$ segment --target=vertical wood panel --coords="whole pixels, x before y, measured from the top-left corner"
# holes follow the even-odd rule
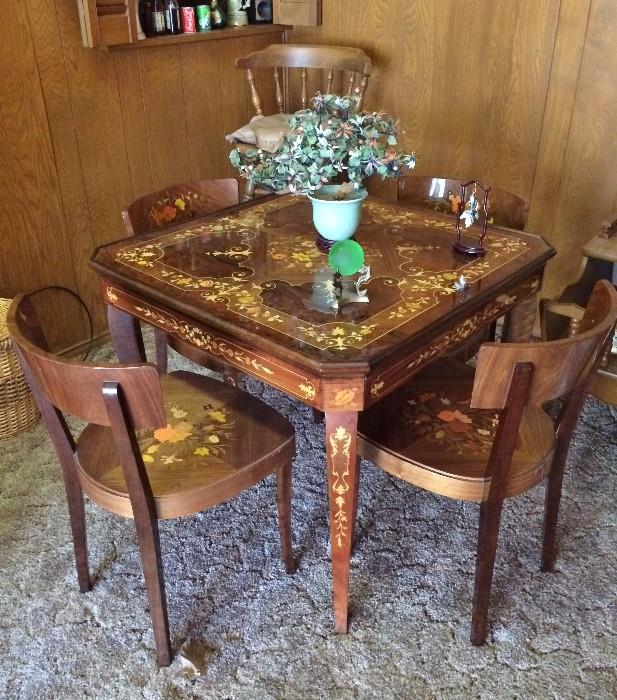
[[[577,277],[580,266],[582,244],[598,232],[603,224],[617,217],[617,141],[614,128],[617,123],[617,94],[615,77],[617,72],[617,4],[612,0],[592,0],[587,30],[563,171],[556,206],[556,214],[551,239],[558,249],[558,257],[551,267],[551,284],[557,289]]]
[[[221,82],[221,101],[222,111],[220,118],[225,135],[231,133],[244,124],[253,116],[249,106],[249,98],[246,80],[244,72],[235,68],[235,59],[250,52],[247,48],[247,43],[242,39],[232,39],[221,43],[217,49],[218,69]],[[237,176],[237,172],[226,160],[224,176]]]
[[[528,226],[528,230],[541,232],[561,249],[560,235],[554,229],[565,158],[572,120],[587,29],[591,0],[562,0],[560,8],[555,49],[551,69],[551,74],[536,165]],[[561,264],[556,260],[549,263],[549,273],[545,280],[545,293],[550,296],[558,293],[565,279],[561,280],[556,274]]]
[[[83,259],[94,246],[76,133],[73,124],[73,118],[56,14],[55,5],[47,0],[27,0],[30,29],[34,47],[54,153],[55,163],[60,190],[67,236],[70,243],[72,262],[76,283],[76,290],[83,298],[88,307],[94,310],[100,305],[98,289],[92,284],[91,273],[83,263]],[[82,317],[82,324],[76,318],[74,338],[64,338],[66,345],[76,342],[86,334],[85,318],[81,309],[77,309],[76,317]],[[75,303],[64,295],[60,302],[66,306],[66,313],[62,315],[68,318],[75,310]]]
[[[182,47],[181,53],[182,77],[189,142],[190,176],[193,181],[209,177],[222,177],[228,174],[227,154],[229,149],[225,138],[224,123],[222,117],[222,94],[218,88],[221,83],[221,76],[217,59],[218,47],[214,43]]]
[[[2,214],[0,224],[2,245],[0,286],[2,295],[10,296],[19,291],[28,291],[45,285],[60,284],[75,288],[76,284],[70,248],[68,244],[53,150],[26,7],[23,3],[12,0],[9,10],[11,21],[10,31],[6,31],[0,44],[0,61],[3,67],[3,98],[0,104],[1,154],[0,181]],[[58,337],[74,337],[70,319],[59,317],[54,324],[51,340],[54,344]],[[54,319],[53,306],[43,304],[45,315]]]
[[[121,215],[122,208],[131,200],[132,193],[116,73],[112,56],[106,51],[84,49],[81,45],[79,22],[76,3],[68,0],[55,0],[75,130],[77,137],[92,230],[95,245],[117,239],[123,230]],[[87,257],[80,263],[87,265]]]
[[[187,180],[190,176],[190,171],[187,127],[182,80],[182,71],[179,48],[176,46],[167,48],[154,48],[139,52],[139,64],[144,100],[145,115],[153,189],[159,189],[173,183]]]
[[[147,118],[141,81],[139,61],[139,52],[118,52],[114,57],[115,69],[119,92],[122,115],[123,129],[126,141],[126,148],[133,200],[154,190],[152,171],[149,149]]]

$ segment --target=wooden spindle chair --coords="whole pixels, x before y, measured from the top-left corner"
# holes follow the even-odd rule
[[[359,97],[358,110],[362,106],[371,70],[371,59],[360,49],[351,47],[281,44],[274,44],[236,60],[236,67],[245,70],[256,117],[266,118],[255,78],[255,70],[272,69],[274,81],[274,93],[279,116],[278,120],[267,116],[269,130],[277,132],[280,138],[286,133],[290,110],[305,109],[309,104],[309,70],[315,70],[324,74],[319,82],[320,90],[327,95],[333,91],[349,94],[356,93]],[[239,146],[247,143],[246,139],[251,138],[251,144],[258,142],[254,130],[260,128],[256,118],[252,122],[228,137],[229,140],[239,139]],[[290,97],[292,79],[291,69],[298,69],[300,73],[300,102],[292,106]],[[255,189],[251,182],[247,181],[243,199],[248,200],[253,198]]]
[[[570,442],[604,348],[617,318],[617,291],[605,280],[595,286],[576,335],[566,339],[543,343],[489,343],[481,346],[475,370],[452,359],[436,363],[409,383],[360,415],[358,453],[392,475],[423,489],[452,498],[480,502],[480,511],[471,633],[473,645],[482,645],[487,635],[489,602],[503,501],[527,491],[547,478],[542,564],[542,571],[553,571],[556,548],[556,530],[565,464]],[[547,401],[560,398],[563,406],[555,422],[542,408]]]
[[[188,372],[176,372],[160,376],[153,364],[95,364],[67,360],[51,354],[29,296],[20,295],[11,303],[8,319],[9,332],[59,458],[67,496],[80,591],[90,590],[83,494],[108,511],[134,519],[141,556],[155,638],[157,662],[168,666],[172,659],[157,520],[195,513],[224,501],[255,484],[271,473],[277,473],[277,498],[283,559],[288,573],[294,572],[291,532],[291,466],[294,453],[294,429],[286,419],[257,398],[215,380]],[[89,423],[77,437],[73,436],[64,417],[65,412]]]
[[[129,235],[136,235],[158,231],[198,217],[213,213],[239,203],[238,181],[232,178],[197,181],[189,184],[179,183],[143,196],[133,201],[122,213],[126,230]],[[154,328],[154,336],[157,367],[161,373],[167,372],[168,346],[193,362],[222,373],[226,381],[235,386],[239,376],[238,372],[222,361],[215,359],[186,342],[167,334],[159,328]]]

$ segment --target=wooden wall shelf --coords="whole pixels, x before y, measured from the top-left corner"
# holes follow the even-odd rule
[[[257,24],[238,27],[230,27],[202,32],[188,34],[166,35],[148,38],[134,42],[109,46],[108,51],[122,51],[128,49],[171,46],[175,44],[182,45],[198,42],[250,37],[272,34],[280,35],[281,32],[292,29],[290,25],[272,24]]]

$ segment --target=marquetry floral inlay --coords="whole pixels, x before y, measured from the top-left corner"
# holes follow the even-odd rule
[[[349,488],[348,479],[349,475],[351,434],[342,426],[338,426],[329,436],[330,450],[331,488],[335,494],[336,509],[332,518],[333,536],[333,542],[338,548],[342,547],[349,535],[349,521],[347,513],[348,506],[346,501]]]
[[[215,355],[219,355],[232,364],[237,366],[251,368],[258,373],[273,375],[273,370],[246,352],[229,342],[218,339],[197,327],[186,322],[177,320],[150,308],[136,305],[135,309],[141,317],[157,326],[175,333],[181,338]]]
[[[442,248],[450,248],[454,232],[452,223],[426,213],[370,201],[364,203],[363,222],[367,228],[362,244],[372,272],[371,289],[376,296],[380,288],[388,303],[380,307],[369,304],[367,310],[375,312],[356,320],[346,318],[334,323],[325,314],[299,318],[293,314],[298,304],[307,304],[304,296],[325,262],[325,256],[318,251],[307,223],[287,208],[299,206],[296,199],[282,197],[214,220],[186,224],[186,228],[165,234],[147,242],[134,240],[114,252],[118,261],[209,305],[223,308],[228,318],[244,318],[272,332],[287,335],[316,348],[340,351],[364,347],[410,321],[439,303],[440,297],[456,294],[453,284],[463,269],[467,281],[472,284],[526,250],[528,245],[523,238],[513,235],[488,233],[486,258],[463,262],[453,270],[431,270],[432,261],[443,258]],[[189,265],[183,263],[183,240],[200,239]],[[414,226],[428,227],[435,231],[435,242],[414,239]],[[286,289],[287,298],[281,298],[282,292],[272,293],[273,289]]]
[[[173,465],[182,463],[184,467],[195,465],[196,469],[202,468],[209,458],[218,458],[224,455],[236,424],[231,420],[228,408],[224,405],[203,405],[202,401],[197,403],[190,404],[179,402],[165,406],[168,422],[165,427],[154,430],[144,430],[139,432],[138,441],[144,464],[149,468],[168,468],[173,469]]]
[[[390,377],[395,378],[403,372],[407,373],[411,370],[416,370],[425,365],[434,358],[442,355],[451,348],[457,347],[463,341],[481,328],[486,327],[489,322],[502,315],[507,309],[528,297],[539,288],[539,278],[534,278],[522,285],[510,295],[501,295],[477,312],[437,338],[434,342],[418,352],[410,358],[392,367],[388,373],[388,377],[379,375],[371,382],[369,391],[372,398],[376,398],[381,395],[390,383],[385,380]]]
[[[314,400],[316,395],[316,389],[314,385],[310,382],[302,383],[299,384],[299,389],[302,394],[306,399],[310,400]]]
[[[492,446],[499,421],[499,415],[492,411],[470,409],[470,398],[433,391],[427,391],[420,393],[410,393],[406,401],[403,418],[411,440],[424,440],[437,448],[460,455],[472,454],[486,457]]]

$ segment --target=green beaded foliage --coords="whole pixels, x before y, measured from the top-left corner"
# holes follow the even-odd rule
[[[348,181],[356,188],[360,188],[365,178],[377,174],[384,178],[396,178],[415,166],[415,153],[405,154],[396,151],[398,123],[386,114],[378,112],[357,112],[356,108],[359,98],[355,96],[322,95],[318,93],[312,100],[313,108],[297,112],[289,121],[292,132],[286,136],[276,153],[268,153],[256,148],[241,153],[238,148],[231,150],[230,159],[233,166],[239,169],[243,177],[251,179],[254,183],[272,191],[285,190],[294,193],[313,193],[326,183]]]

